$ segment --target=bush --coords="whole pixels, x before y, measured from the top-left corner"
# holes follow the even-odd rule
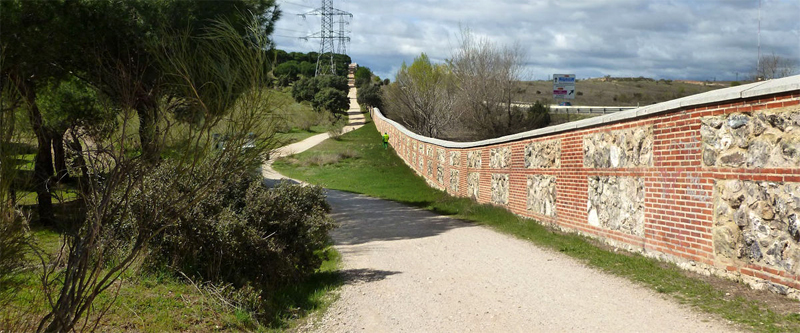
[[[223,181],[216,191],[196,204],[184,214],[177,226],[166,231],[151,241],[151,256],[156,267],[165,266],[184,273],[193,278],[215,283],[229,283],[238,288],[255,288],[266,296],[290,282],[300,280],[316,270],[322,261],[314,252],[323,250],[328,241],[328,232],[336,225],[327,214],[330,210],[322,188],[281,183],[274,188],[268,188],[257,175],[249,175]]]
[[[537,100],[534,104],[529,107],[525,116],[524,124],[525,123],[525,130],[530,130],[545,127],[549,125],[551,120],[549,111],[551,110],[548,105],[542,103],[541,101]]]
[[[296,81],[295,81],[292,87],[292,96],[297,102],[308,101],[312,100],[317,91],[317,85],[316,81],[314,77],[304,77]]]
[[[332,127],[331,128],[328,132],[330,138],[337,141],[341,140],[341,135],[343,134],[344,126],[341,126],[337,125]]]
[[[326,110],[335,115],[336,115],[337,119],[342,115],[346,113],[350,106],[350,101],[347,94],[337,89],[328,87],[320,90],[314,97],[312,105],[315,110],[319,112]]]

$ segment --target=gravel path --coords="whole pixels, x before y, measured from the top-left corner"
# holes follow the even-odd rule
[[[298,331],[341,332],[691,332],[730,332],[738,330],[720,320],[691,310],[627,280],[596,271],[566,256],[488,229],[396,203],[349,193],[330,190],[328,194],[334,218],[342,225],[331,234],[343,259],[345,281],[338,300],[319,318],[312,318]],[[327,138],[325,133],[281,149],[272,157],[305,151]],[[355,98],[355,89],[351,89],[351,130],[363,125]],[[265,178],[273,180],[283,177],[271,169],[271,160],[263,167]]]
[[[324,332],[642,332],[728,332],[737,330],[719,320],[687,309],[627,280],[601,273],[559,253],[538,248],[530,243],[481,227],[388,201],[337,191],[329,191],[329,200],[334,208],[334,217],[341,225],[332,235],[343,258],[346,283],[340,293],[340,297],[322,317],[300,329]]]

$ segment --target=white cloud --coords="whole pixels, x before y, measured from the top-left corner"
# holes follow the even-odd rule
[[[484,36],[499,44],[519,43],[528,53],[528,70],[534,78],[542,78],[555,72],[571,72],[583,77],[610,75],[646,76],[675,79],[731,79],[752,72],[757,56],[758,0],[573,0],[569,1],[539,0],[534,1],[514,0],[439,1],[427,0],[383,1],[350,0],[334,2],[334,6],[353,13],[354,17],[350,26],[352,42],[347,48],[354,61],[370,68],[382,77],[392,77],[403,61],[410,62],[422,52],[439,61],[447,59],[456,45],[457,35],[461,27],[467,27],[478,36]],[[800,61],[800,0],[762,0],[762,52],[776,54]],[[312,32],[318,30],[319,18],[310,16],[304,21],[293,14],[309,10],[320,5],[318,1],[305,0],[280,1],[285,12],[275,35],[303,35],[284,29]],[[276,36],[277,47],[292,51],[317,51],[319,41],[314,39],[308,41]]]

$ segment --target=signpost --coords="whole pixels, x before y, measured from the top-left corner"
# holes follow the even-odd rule
[[[575,85],[576,78],[574,74],[553,74],[553,95],[555,99],[574,99],[576,94]]]
[[[553,96],[556,101],[561,100],[573,100],[576,94],[575,85],[576,78],[575,74],[553,74]],[[570,115],[567,109],[567,121],[570,121]]]

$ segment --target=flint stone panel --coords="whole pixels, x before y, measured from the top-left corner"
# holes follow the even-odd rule
[[[433,158],[434,156],[433,154],[434,150],[432,146],[431,145],[427,145],[426,148],[426,156],[430,158]]]
[[[437,165],[437,180],[439,184],[443,184],[444,183],[443,178],[444,170],[443,166],[439,165]]]
[[[556,177],[548,175],[527,175],[527,188],[528,192],[527,205],[527,210],[533,213],[550,217],[556,217]]]
[[[445,150],[440,148],[437,148],[436,153],[437,151],[437,159],[439,164],[445,164],[446,162],[446,157]]]
[[[642,237],[644,236],[644,178],[630,177],[600,176],[593,176],[588,178],[588,223],[593,226],[600,227]]]
[[[471,168],[481,168],[482,163],[481,158],[481,153],[478,149],[478,151],[472,151],[468,152],[468,167]]]
[[[653,166],[653,130],[652,126],[647,126],[607,132],[596,133],[583,137],[584,161],[584,166],[590,168],[626,168],[648,166]]]
[[[410,163],[412,167],[417,164],[416,163],[417,159],[416,152],[413,152],[412,155],[411,159],[411,163]]]
[[[459,170],[450,170],[450,187],[453,193],[458,193],[459,189]]]
[[[450,153],[450,166],[458,167],[460,164],[461,153],[457,151],[453,151],[451,152]]]
[[[421,143],[419,145],[419,154],[420,156],[424,156],[425,154],[425,145]]]
[[[427,175],[430,177],[434,176],[433,175],[433,164],[431,160],[428,160],[427,163]]]
[[[494,148],[490,149],[490,168],[499,169],[504,168],[508,168],[511,163],[511,151],[510,147],[503,147],[499,148]]]
[[[420,174],[422,174],[424,171],[424,159],[421,153],[420,156],[418,158],[418,162]]]
[[[509,200],[509,178],[508,174],[492,174],[491,186],[492,196],[492,203],[498,204],[507,205]]]
[[[475,199],[478,199],[480,186],[479,185],[479,180],[480,174],[476,172],[472,173],[470,173],[469,172],[467,181],[468,189],[468,195]]]
[[[525,146],[525,152],[524,156],[526,168],[560,168],[561,164],[561,140],[548,140],[550,141],[536,142],[532,142]]]
[[[730,260],[762,265],[794,274],[800,274],[800,183],[782,183],[759,181],[723,180],[716,182],[715,189],[714,224],[712,235],[716,255]]]
[[[763,111],[752,113],[736,113],[725,115],[706,117],[701,118],[701,136],[703,145],[703,164],[709,166],[748,168],[779,167],[791,168],[800,166],[800,106],[781,110]]]

